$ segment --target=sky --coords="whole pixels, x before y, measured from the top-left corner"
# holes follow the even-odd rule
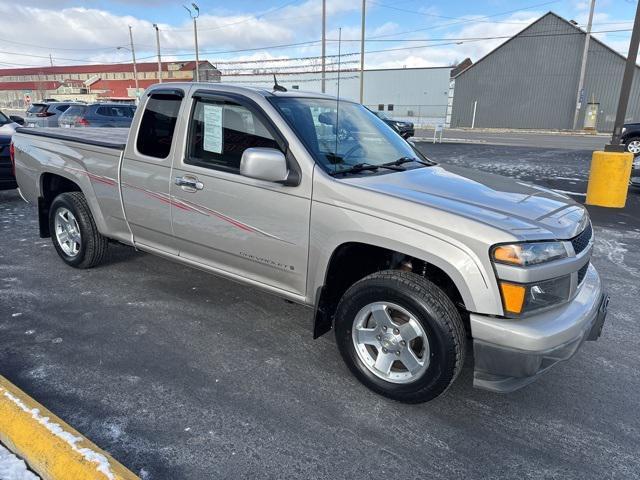
[[[0,68],[48,65],[75,65],[89,63],[130,62],[129,27],[131,25],[137,61],[156,61],[156,39],[153,24],[159,25],[162,60],[189,60],[194,58],[193,24],[188,12],[178,0],[92,0],[81,2],[74,0],[40,0],[30,1],[0,0]],[[397,68],[453,65],[467,57],[475,61],[548,11],[552,11],[583,26],[588,20],[589,0],[503,0],[473,1],[367,0],[366,17],[365,68]],[[280,67],[283,71],[318,69],[320,51],[322,0],[236,0],[232,2],[215,2],[200,0],[199,5],[198,31],[200,58],[209,60],[226,73],[251,73],[252,69]],[[327,0],[327,55],[327,69],[337,68],[339,48],[342,68],[358,68],[361,27],[361,0]],[[596,0],[593,34],[622,54],[626,54],[637,0]],[[338,41],[340,27],[342,42]]]

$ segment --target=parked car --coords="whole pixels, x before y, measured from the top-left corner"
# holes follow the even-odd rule
[[[60,127],[64,128],[75,127],[129,127],[133,119],[136,109],[135,105],[131,105],[122,103],[98,103],[86,105],[75,105],[68,109],[60,118],[58,123]]]
[[[425,402],[443,393],[461,372],[469,342],[473,343],[475,387],[505,393],[527,385],[559,361],[571,358],[585,340],[597,340],[606,318],[608,299],[597,270],[590,262],[595,240],[587,209],[563,194],[517,180],[431,161],[372,116],[362,105],[328,96],[215,84],[174,83],[151,86],[147,91],[130,129],[20,129],[14,136],[16,174],[21,194],[38,209],[40,237],[49,237],[62,261],[73,268],[91,268],[105,261],[111,239],[264,290],[314,309],[313,338],[334,329],[339,351],[354,375],[374,392],[409,403]],[[60,270],[59,281],[67,284],[72,273]],[[250,318],[245,318],[243,328],[251,329]],[[185,318],[175,318],[177,330]]]
[[[622,132],[621,140],[625,147],[626,151],[631,152],[634,156],[634,161],[630,184],[634,186],[640,186],[640,123],[630,123],[624,125]]]
[[[10,157],[11,141],[17,127],[21,125],[15,120],[20,120],[22,117],[12,116],[8,116],[1,112],[0,113],[0,190],[12,189],[17,187]]]
[[[622,143],[624,143],[626,150],[632,153],[637,157],[640,156],[640,123],[630,123],[624,125],[621,139]]]
[[[25,126],[30,127],[58,127],[58,121],[60,116],[71,106],[77,104],[74,102],[43,102],[39,103],[33,103],[27,111],[25,122]]]
[[[391,118],[386,114],[384,112],[371,110],[372,112],[387,124],[396,130],[403,138],[407,139],[415,135],[414,123],[408,122],[396,120]]]

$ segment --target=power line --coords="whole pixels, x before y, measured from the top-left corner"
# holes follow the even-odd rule
[[[283,9],[297,2],[299,0],[293,0],[286,3],[275,8],[267,10],[249,18],[244,19],[236,22],[232,22],[218,26],[214,27],[204,28],[199,29],[201,30],[216,30],[240,24],[249,22],[271,14],[275,12]],[[190,29],[173,29],[170,31],[190,31]]]
[[[443,41],[447,40],[452,41],[467,41],[488,40],[513,38],[515,35],[506,35],[504,36],[470,37],[463,37],[457,38],[453,37],[445,38],[419,39],[366,39],[366,42],[420,42]],[[522,34],[516,35],[520,38],[546,37],[553,36],[580,35],[585,33],[582,31],[578,31],[576,32],[563,32],[539,34],[532,34],[530,35]],[[604,30],[591,32],[592,34],[603,33],[626,32],[630,32],[632,29],[618,29],[614,30]],[[342,39],[342,42],[360,42],[360,39]],[[339,40],[333,39],[328,39],[328,41],[336,42]]]
[[[0,42],[9,43],[17,45],[49,50],[52,51],[99,51],[116,49],[119,46],[113,46],[94,48],[70,48],[56,47],[44,46],[26,43],[5,39],[0,38]]]
[[[509,14],[514,13],[523,12],[530,9],[555,3],[556,3],[560,0],[554,0],[541,3],[530,5],[517,9],[500,12],[495,14],[482,16],[478,18],[467,19],[459,16],[459,21],[440,24],[418,29],[400,32],[393,34],[380,35],[370,38],[381,38],[409,33],[413,33],[421,31],[425,31],[449,26],[468,23],[477,23],[482,21],[479,19],[487,19]],[[503,23],[501,22],[487,22],[490,23]]]
[[[373,0],[369,0],[369,2],[385,8],[400,11],[405,13],[409,13],[431,17],[448,19],[455,20],[465,20],[464,17],[454,17],[435,14],[402,8],[390,5],[384,4],[378,2]],[[510,13],[521,11],[526,8],[534,8],[540,6],[548,5],[550,4],[557,3],[561,0],[552,0],[539,4],[510,11],[492,15],[480,17],[481,18],[489,18],[494,16],[498,16]],[[485,22],[478,19],[469,19],[472,21],[483,23],[493,23],[491,22]]]

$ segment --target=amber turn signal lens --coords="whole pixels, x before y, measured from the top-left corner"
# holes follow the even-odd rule
[[[500,286],[505,310],[510,313],[520,314],[522,311],[524,304],[526,290],[525,286],[504,282],[500,282]]]
[[[518,265],[522,265],[523,263],[521,255],[521,247],[518,245],[505,245],[496,247],[493,254],[495,260],[499,262]]]

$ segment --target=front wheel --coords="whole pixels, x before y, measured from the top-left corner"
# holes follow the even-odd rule
[[[343,358],[356,377],[369,388],[382,395],[408,403],[417,403],[431,400],[445,391],[458,375],[464,362],[466,343],[464,326],[456,307],[441,289],[421,276],[412,273],[397,271],[384,271],[372,274],[353,285],[344,295],[337,308],[335,330],[338,347]]]
[[[50,207],[49,226],[53,243],[57,252],[64,262],[71,266],[78,268],[91,268],[103,262],[108,246],[108,240],[99,233],[91,212],[84,196],[81,192],[67,192],[59,195],[54,199]]]

